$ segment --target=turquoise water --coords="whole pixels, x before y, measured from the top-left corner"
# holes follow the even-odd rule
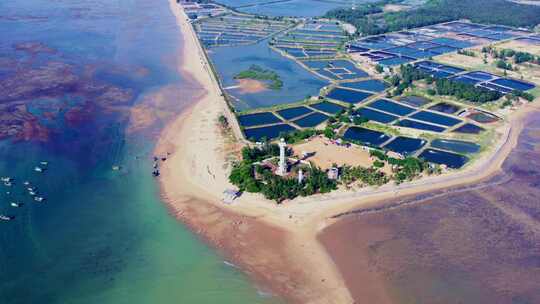
[[[13,187],[0,186],[0,213],[14,216],[15,220],[0,223],[0,303],[278,303],[276,299],[259,292],[236,267],[226,266],[223,259],[174,219],[160,200],[157,185],[151,176],[151,152],[159,130],[168,119],[191,103],[197,86],[186,81],[175,69],[179,33],[167,1],[133,0],[105,1],[58,1],[32,0],[0,3],[0,58],[2,62],[0,84],[11,84],[0,96],[3,105],[27,104],[27,123],[42,128],[39,136],[27,130],[27,140],[15,140],[15,136],[0,140],[0,175],[16,177]],[[153,105],[154,96],[165,96],[168,102],[159,105],[162,114],[142,129],[130,129],[130,108],[143,104]],[[47,200],[43,203],[33,202],[22,183],[25,179],[30,181]],[[60,78],[45,69],[60,64],[65,67]],[[13,44],[34,42],[32,50],[16,51]],[[39,173],[32,169],[42,161],[49,161],[45,172]],[[25,203],[21,208],[9,207],[10,200]],[[40,82],[32,76],[39,71],[46,82]],[[122,168],[116,172],[111,169],[114,164]],[[59,85],[70,78],[71,83]],[[2,128],[11,127],[3,122]]]

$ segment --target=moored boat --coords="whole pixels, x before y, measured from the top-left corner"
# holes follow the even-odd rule
[[[38,172],[42,172],[45,170],[41,167],[37,166],[34,168],[34,171]]]
[[[3,221],[9,221],[13,219],[13,217],[8,216],[0,214],[0,220]]]
[[[37,202],[41,202],[45,200],[46,199],[40,196],[36,196],[35,198],[34,196],[34,200]]]
[[[13,207],[17,208],[21,206],[23,204],[16,202],[12,202],[9,204]]]

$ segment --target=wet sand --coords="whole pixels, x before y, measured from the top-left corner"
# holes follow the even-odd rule
[[[540,303],[540,206],[538,199],[540,195],[540,153],[538,149],[540,145],[540,110],[529,114],[517,145],[503,164],[501,172],[483,182],[410,196],[385,202],[388,207],[376,209],[358,209],[340,217],[338,221],[323,231],[319,237],[337,264],[355,301],[369,303]]]

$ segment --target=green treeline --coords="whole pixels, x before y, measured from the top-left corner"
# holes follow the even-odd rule
[[[276,72],[262,68],[263,67],[253,64],[255,65],[251,65],[249,69],[241,72],[234,76],[234,79],[251,79],[263,81],[269,81],[269,88],[273,90],[277,90],[282,89],[283,83],[279,76]]]
[[[405,11],[395,12],[389,12],[381,14],[369,15],[371,10],[376,12],[371,3],[365,10],[361,6],[355,10],[349,9],[332,10],[325,15],[329,18],[335,18],[339,20],[353,24],[363,35],[371,35],[430,25],[460,19],[468,19],[473,22],[491,24],[497,24],[520,27],[532,27],[540,23],[540,6],[526,5],[520,4],[505,0],[430,0],[421,7]]]
[[[456,97],[462,99],[468,100],[472,102],[479,103],[485,103],[491,101],[497,100],[502,97],[501,93],[497,91],[493,91],[486,89],[478,88],[473,85],[450,80],[448,79],[437,79],[435,82],[435,90],[438,95],[447,95]]]
[[[245,191],[255,193],[262,193],[267,199],[274,200],[279,203],[287,199],[293,199],[298,196],[307,196],[319,193],[326,193],[331,191],[337,189],[336,181],[329,179],[325,172],[314,166],[307,166],[303,167],[306,178],[299,184],[296,178],[286,178],[276,175],[268,169],[255,163],[267,158],[274,157],[279,155],[279,147],[275,144],[265,144],[262,148],[257,148],[243,147],[242,152],[243,160],[234,166],[229,177],[230,182],[238,187],[241,191]],[[291,154],[289,150],[287,154]]]

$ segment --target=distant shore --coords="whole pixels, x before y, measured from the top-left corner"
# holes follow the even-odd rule
[[[498,172],[503,161],[516,144],[523,125],[522,119],[532,106],[527,105],[511,115],[510,122],[499,130],[500,138],[498,144],[488,153],[460,172],[431,177],[400,185],[388,185],[377,188],[368,188],[355,192],[339,191],[335,193],[297,199],[279,206],[258,195],[246,193],[231,205],[224,205],[221,201],[223,190],[233,187],[228,182],[227,174],[230,169],[226,157],[237,150],[241,144],[229,141],[218,128],[217,119],[219,115],[228,113],[227,106],[218,84],[213,76],[196,36],[181,7],[173,0],[168,0],[184,39],[178,70],[200,87],[199,99],[191,108],[172,121],[162,132],[156,150],[157,155],[169,155],[167,161],[163,163],[160,180],[163,198],[167,202],[171,212],[250,276],[263,289],[280,295],[290,303],[353,303],[352,296],[332,259],[317,239],[318,233],[337,220],[330,217],[352,210],[384,205],[386,201],[397,196],[408,195],[477,182],[487,178]]]

